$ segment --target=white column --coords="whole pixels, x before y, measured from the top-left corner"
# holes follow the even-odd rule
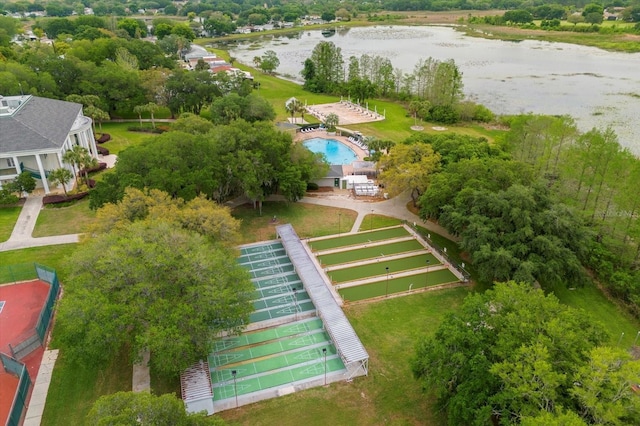
[[[45,194],[49,194],[50,192],[48,183],[44,168],[43,167],[42,162],[40,158],[40,154],[36,154],[35,156],[38,167],[45,192]]]
[[[13,162],[14,162],[14,166],[16,169],[16,173],[19,174],[21,173],[20,164],[20,163],[17,156],[12,156]]]

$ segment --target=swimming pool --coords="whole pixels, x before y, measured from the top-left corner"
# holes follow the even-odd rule
[[[316,138],[312,138],[303,142],[304,146],[313,152],[325,154],[329,164],[350,164],[358,159],[358,157],[353,150],[344,144],[334,139]]]

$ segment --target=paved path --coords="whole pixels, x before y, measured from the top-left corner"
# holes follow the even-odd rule
[[[36,224],[37,218],[42,207],[43,196],[32,196],[27,198],[18,218],[13,231],[9,239],[5,242],[0,243],[0,252],[28,248],[62,244],[75,243],[79,242],[79,234],[72,234],[33,238],[32,234]]]
[[[406,209],[406,205],[411,201],[409,193],[407,192],[391,199],[379,202],[372,202],[362,201],[346,196],[329,196],[307,197],[302,198],[300,202],[311,204],[322,205],[353,210],[357,212],[358,216],[350,232],[353,233],[357,232],[362,224],[366,215],[371,214],[388,216],[408,221],[410,224],[414,223],[418,224],[451,240],[457,241],[458,239],[449,234],[444,228],[437,224],[429,221],[425,222],[415,214]]]

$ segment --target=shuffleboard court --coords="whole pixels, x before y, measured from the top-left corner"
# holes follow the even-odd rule
[[[284,265],[291,265],[291,260],[287,257],[278,257],[280,258],[263,259],[252,262],[239,264],[244,268],[250,271],[260,270],[265,268],[276,267]]]
[[[285,274],[288,272],[294,272],[294,267],[290,264],[286,265],[269,267],[262,269],[251,271],[250,270],[250,274],[252,278],[260,278],[269,277],[274,275]]]
[[[214,347],[214,352],[220,352],[232,349],[241,346],[254,345],[272,340],[291,336],[316,330],[322,329],[323,323],[318,317],[308,321],[302,321],[273,328],[244,334],[237,336],[226,338],[215,342]]]
[[[266,310],[256,311],[250,314],[250,322],[254,323],[276,318],[279,318],[296,314],[296,304],[292,304],[287,306],[281,306]],[[305,301],[297,303],[297,312],[300,313],[315,311],[315,307],[311,301]]]
[[[338,237],[308,242],[308,244],[313,251],[317,251],[344,247],[361,244],[365,244],[369,242],[380,241],[401,237],[405,237],[411,234],[403,227],[401,225],[400,227],[388,228],[370,232],[363,232],[355,234],[349,234]]]
[[[283,248],[279,250],[276,250],[268,252],[263,252],[255,254],[249,254],[241,256],[236,261],[241,264],[247,263],[273,258],[286,256],[286,252]]]
[[[429,253],[392,260],[383,260],[369,264],[355,266],[326,272],[333,283],[339,283],[386,275],[386,268],[389,267],[389,274],[394,274],[400,272],[412,270],[440,264],[440,262],[436,257]]]
[[[254,279],[253,281],[254,285],[257,289],[261,289],[281,285],[288,283],[296,283],[301,281],[299,276],[294,272],[292,273],[275,277],[269,277],[262,279]]]
[[[324,354],[322,351],[323,347],[327,349],[327,357],[331,357],[338,354],[335,347],[331,345],[327,346],[317,347],[271,357],[253,362],[217,369],[211,372],[212,382],[221,385],[226,384],[224,382],[233,379],[232,371],[236,370],[236,379],[280,369],[322,359]],[[214,384],[214,391],[216,386]]]
[[[460,280],[450,270],[446,269],[441,270],[391,279],[388,282],[388,294],[387,291],[387,284],[386,280],[341,289],[337,290],[345,301],[354,301],[383,296],[390,294],[429,287],[442,284],[458,282]]]
[[[278,242],[270,242],[268,243],[262,244],[255,246],[245,247],[240,249],[241,256],[243,255],[267,252],[275,250],[282,249],[283,247],[282,243]]]
[[[315,330],[309,333],[279,340],[257,346],[243,347],[219,353],[210,354],[208,360],[210,366],[217,367],[246,361],[251,359],[269,356],[283,352],[298,350],[303,347],[322,344],[329,342],[331,337],[323,330]]]
[[[320,360],[314,363],[275,372],[271,374],[250,377],[238,381],[234,384],[233,380],[225,382],[225,384],[214,388],[214,400],[220,400],[234,397],[236,395],[241,395],[256,392],[261,390],[279,386],[315,377],[318,377],[325,373],[329,373],[346,369],[339,357],[335,357],[326,361]]]
[[[302,288],[303,286],[301,282],[302,281],[292,282],[293,283],[282,284],[275,286],[268,287],[264,289],[257,289],[252,292],[252,300],[259,300],[257,299],[272,297],[281,294],[288,294],[293,292],[293,288]]]
[[[318,259],[323,267],[340,264],[360,261],[373,258],[392,255],[426,249],[418,240],[406,240],[408,241],[393,242],[385,245],[355,249],[349,251],[337,253],[333,253],[317,256]]]
[[[295,294],[291,293],[282,295],[278,297],[271,297],[258,300],[254,300],[253,305],[255,310],[257,311],[265,309],[269,309],[274,307],[293,304],[297,302],[301,303],[304,301],[310,300],[309,296],[306,291],[299,291]]]

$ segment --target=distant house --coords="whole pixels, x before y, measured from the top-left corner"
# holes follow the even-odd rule
[[[93,157],[98,158],[98,153],[92,129],[92,120],[84,115],[81,104],[26,95],[20,96],[0,97],[0,187],[16,178],[22,171],[28,171],[36,180],[37,188],[42,188],[47,195],[52,191],[52,184],[48,181],[49,172],[59,168],[66,168],[73,172],[73,166],[62,161],[63,155],[77,145],[84,147]],[[75,178],[67,184],[67,189],[74,188]]]
[[[253,76],[249,72],[240,70],[240,69],[234,67],[223,59],[211,54],[204,53],[199,51],[192,51],[184,55],[185,67],[190,70],[194,70],[199,60],[203,60],[209,67],[209,71],[213,73],[224,72],[231,75],[236,75],[246,79],[253,80]]]

